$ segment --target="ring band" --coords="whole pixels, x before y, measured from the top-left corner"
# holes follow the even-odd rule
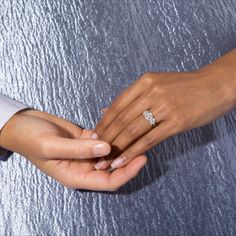
[[[155,117],[150,111],[146,110],[143,112],[143,114],[144,118],[150,123],[152,127],[155,127],[157,124],[156,118]]]

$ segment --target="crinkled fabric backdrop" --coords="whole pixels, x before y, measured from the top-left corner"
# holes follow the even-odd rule
[[[236,46],[236,0],[138,0],[134,1],[128,0],[67,0],[63,1],[43,0],[0,0],[0,93],[25,103],[34,108],[52,113],[88,128],[93,128],[101,116],[100,109],[105,107],[123,90],[146,71],[190,71],[206,65]],[[165,141],[149,152],[149,162],[139,176],[115,193],[96,192],[69,190],[39,171],[28,161],[15,153],[8,161],[0,163],[0,235],[32,236],[37,235],[185,235],[236,235],[236,114],[234,110],[210,125],[180,134]]]

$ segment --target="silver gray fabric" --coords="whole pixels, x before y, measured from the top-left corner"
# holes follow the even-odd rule
[[[88,128],[93,128],[101,116],[100,109],[105,107],[124,89],[146,71],[190,71],[206,65],[236,46],[236,0],[210,0],[206,1],[194,0],[169,0],[103,1],[71,0],[64,1],[42,0],[38,1],[28,0],[0,0],[0,93],[16,99],[32,107],[52,113]],[[204,127],[180,134],[167,140],[149,152],[149,163],[137,178],[115,193],[102,193],[68,190],[52,179],[41,173],[25,159],[15,154],[6,162],[0,162],[0,173],[0,235],[166,235],[236,235],[236,141],[235,110],[212,124]]]

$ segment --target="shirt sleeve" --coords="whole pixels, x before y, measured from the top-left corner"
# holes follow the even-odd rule
[[[29,107],[19,102],[9,98],[5,96],[0,94],[0,131],[7,122],[13,115],[19,111],[24,109],[29,108]],[[7,160],[7,159],[12,153],[12,152],[7,150],[0,147],[0,160]]]

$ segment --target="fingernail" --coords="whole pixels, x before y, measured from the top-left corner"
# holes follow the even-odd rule
[[[100,157],[105,156],[109,154],[108,145],[104,144],[95,144],[93,147],[93,153],[96,157]]]
[[[108,109],[109,108],[105,108],[101,109],[101,112],[104,114]]]
[[[96,133],[92,133],[91,138],[92,139],[98,139],[98,135]]]
[[[106,164],[106,160],[103,158],[99,160],[94,167],[97,169],[100,169]]]
[[[119,157],[113,161],[111,165],[112,168],[116,168],[123,164],[124,160],[124,157]]]

